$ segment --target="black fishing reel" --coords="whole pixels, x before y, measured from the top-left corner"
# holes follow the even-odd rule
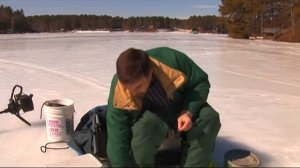
[[[8,112],[15,115],[22,121],[28,125],[31,126],[31,124],[23,118],[20,115],[20,111],[21,109],[24,113],[30,111],[34,110],[34,107],[32,99],[33,95],[33,94],[28,95],[24,94],[23,95],[23,90],[22,86],[18,85],[15,85],[12,90],[11,96],[9,100],[8,108],[2,111],[0,111],[0,114],[4,113],[8,113]],[[15,93],[15,89],[18,88],[20,89],[20,92],[16,94]]]

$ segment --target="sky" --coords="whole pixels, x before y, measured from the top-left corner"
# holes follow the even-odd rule
[[[135,16],[160,16],[183,19],[193,15],[219,15],[218,9],[221,2],[220,0],[0,0],[0,5],[11,6],[14,10],[19,9],[23,9],[26,16],[37,15],[43,15],[47,14],[51,15],[62,14],[88,14],[118,16],[126,17]]]

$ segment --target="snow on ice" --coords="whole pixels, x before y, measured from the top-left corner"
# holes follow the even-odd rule
[[[217,160],[219,165],[223,165],[223,156],[226,151],[233,148],[240,148],[252,151],[262,159],[262,166],[300,166],[300,121],[300,44],[268,41],[239,40],[227,38],[227,35],[196,34],[182,33],[71,33],[0,35],[0,109],[6,109],[12,88],[16,84],[22,85],[24,93],[28,94],[33,93],[33,99],[36,110],[21,115],[33,125],[28,126],[9,113],[0,115],[0,166],[45,166],[52,163],[62,161],[77,155],[72,149],[64,150],[50,150],[42,154],[39,147],[47,142],[46,125],[44,119],[39,119],[41,105],[47,100],[59,98],[69,98],[75,101],[75,127],[86,112],[93,107],[107,103],[111,78],[115,72],[115,61],[119,54],[124,50],[130,47],[145,49],[162,46],[172,47],[185,53],[193,59],[201,68],[207,72],[212,86],[208,100],[211,105],[220,113],[222,126],[217,140],[213,157]]]

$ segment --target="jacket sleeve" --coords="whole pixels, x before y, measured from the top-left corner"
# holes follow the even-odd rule
[[[179,52],[175,55],[177,55],[177,59],[180,63],[180,70],[181,70],[186,74],[187,80],[185,86],[184,84],[185,109],[192,113],[193,115],[197,114],[200,109],[207,101],[208,96],[209,92],[210,84],[208,79],[208,75],[192,60],[187,56],[184,54],[180,52]]]
[[[130,145],[131,139],[131,129],[129,116],[128,112],[124,110],[116,109],[114,106],[114,93],[116,82],[116,75],[113,79],[111,87],[110,92],[108,103],[107,116],[107,123],[108,135],[107,150],[108,156],[110,160],[112,167],[129,167],[132,165],[133,161],[132,157],[130,154],[131,149]]]
[[[147,51],[149,55],[157,56],[158,59],[167,65],[183,72],[187,76],[186,82],[183,87],[184,97],[185,98],[184,105],[185,110],[189,111],[194,115],[199,111],[201,106],[202,106],[206,103],[209,91],[210,85],[207,74],[192,60],[185,54],[177,50],[167,47],[162,47],[154,49]]]
[[[200,109],[207,101],[208,94],[209,92],[210,84],[208,80],[208,75],[191,59],[185,54],[179,51],[169,48],[166,47],[161,49],[162,50],[161,54],[168,56],[165,58],[173,60],[171,61],[163,61],[167,63],[170,62],[174,62],[174,64],[169,64],[173,67],[183,72],[186,76],[187,77],[186,82],[183,87],[184,97],[184,108],[193,114],[193,115],[197,113]]]

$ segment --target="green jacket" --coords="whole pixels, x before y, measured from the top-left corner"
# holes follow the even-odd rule
[[[209,91],[210,85],[207,74],[200,68],[187,56],[183,53],[173,49],[165,47],[156,48],[146,51],[151,59],[151,67],[154,73],[161,82],[169,98],[173,99],[173,103],[166,113],[173,114],[174,116],[178,116],[182,110],[188,110],[195,116],[203,104],[204,105],[206,103]],[[142,101],[131,96],[129,92],[118,80],[117,75],[114,75],[111,85],[108,103],[107,119],[108,137],[108,144],[107,148],[108,156],[113,167],[126,167],[133,165],[133,159],[131,153],[131,128],[141,112],[142,106]]]

